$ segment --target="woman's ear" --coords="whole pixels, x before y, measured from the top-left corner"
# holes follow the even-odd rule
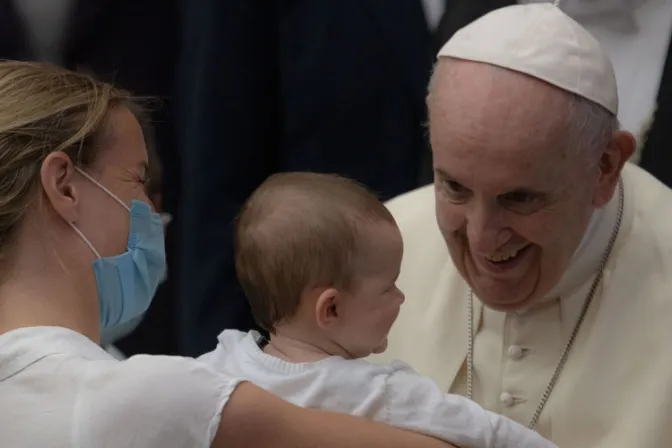
[[[334,326],[339,317],[339,308],[341,299],[341,295],[337,289],[333,288],[328,288],[320,292],[317,298],[315,307],[316,321],[318,326],[323,329],[327,329]]]
[[[47,199],[54,211],[58,214],[67,222],[76,222],[78,219],[78,206],[79,192],[75,185],[74,181],[76,173],[75,167],[68,155],[62,152],[53,152],[48,155],[43,162],[40,171],[40,179],[43,191]]]

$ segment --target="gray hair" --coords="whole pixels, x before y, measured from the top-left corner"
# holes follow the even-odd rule
[[[619,120],[614,114],[602,106],[590,100],[572,93],[567,93],[569,104],[569,112],[567,121],[568,137],[568,146],[571,150],[581,154],[585,154],[593,163],[597,163],[601,154],[608,144],[612,137],[620,128]]]

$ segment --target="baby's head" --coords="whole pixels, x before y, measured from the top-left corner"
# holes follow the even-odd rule
[[[258,324],[272,334],[283,334],[317,346],[328,353],[357,358],[384,351],[387,343],[387,335],[399,312],[404,296],[395,284],[400,268],[403,250],[401,234],[392,215],[374,195],[356,182],[334,175],[307,173],[284,173],[272,176],[258,188],[245,205],[237,222],[235,242],[236,246],[236,270]]]

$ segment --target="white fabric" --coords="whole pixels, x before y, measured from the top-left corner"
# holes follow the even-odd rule
[[[117,346],[111,345],[106,345],[108,346],[103,346],[104,350],[114,358],[121,361],[127,359],[127,356],[116,347]]]
[[[616,28],[609,25],[610,20],[618,21],[617,17],[590,20],[585,22],[586,28],[598,39],[613,62],[617,79],[620,104],[619,119],[624,129],[634,133],[639,145],[643,145],[656,111],[658,95],[663,72],[668,53],[670,38],[672,34],[672,3],[668,0],[649,0],[633,12],[632,19],[637,27],[630,32],[621,32]]]
[[[435,382],[419,375],[404,363],[394,362],[388,365],[375,365],[364,360],[348,360],[335,356],[311,363],[290,363],[266,354],[258,346],[261,336],[257,332],[246,333],[228,330],[220,334],[217,349],[198,358],[220,371],[249,381],[299,406],[334,411],[369,418],[408,430],[419,432],[456,444],[463,448],[500,448],[551,447],[555,446],[535,433],[512,421],[487,411],[466,398],[443,393]]]
[[[617,221],[619,205],[618,189],[607,205],[594,211],[580,243],[571,259],[567,268],[561,278],[538,304],[544,304],[549,301],[565,298],[569,296],[598,270],[604,254],[607,248]],[[524,314],[526,310],[518,311],[519,316]]]
[[[598,40],[612,61],[616,76],[620,106],[618,118],[624,129],[634,134],[640,147],[644,145],[646,137],[656,111],[658,94],[672,34],[672,0],[603,0],[597,1],[575,0],[564,0],[561,5],[562,9],[575,19]],[[520,4],[539,0],[520,0]],[[638,154],[633,160],[638,160]]]
[[[439,57],[449,57],[491,64],[529,75],[597,103],[618,115],[618,101],[617,86],[612,64],[596,39],[574,20],[551,3],[541,4],[514,5],[498,9],[481,17],[455,33],[439,52]]]
[[[30,43],[38,59],[57,64],[62,61],[62,52],[71,11],[76,0],[13,0],[14,7],[26,26]]]
[[[672,309],[672,190],[637,166],[626,164],[622,173],[625,190],[623,220],[613,251],[575,344],[535,429],[561,447],[584,448],[668,448],[672,439],[672,326],[670,322]],[[462,394],[466,393],[467,321],[467,284],[452,263],[436,221],[434,188],[430,185],[398,197],[386,203],[399,225],[404,241],[404,257],[397,285],[406,294],[406,300],[388,338],[388,350],[372,359],[381,363],[400,358],[438,383],[442,390]],[[549,303],[522,316],[487,309],[475,299],[473,328],[476,333],[474,357],[474,398],[485,408],[527,424],[534,413],[574,326],[595,276],[584,272],[584,283],[568,297]]]
[[[219,424],[222,409],[238,382],[222,375],[196,360],[186,358],[155,356],[136,356],[120,362],[86,337],[67,329],[54,327],[34,327],[16,330],[0,335],[0,446],[7,448],[45,447],[54,448],[123,448],[210,447]]]
[[[580,21],[581,18],[596,16],[602,16],[608,14],[628,14],[649,0],[560,0],[557,5],[569,15]],[[549,3],[551,0],[523,0],[517,2],[521,4],[538,3]]]
[[[446,5],[446,0],[422,0],[422,4],[429,30],[433,32],[437,29],[443,15],[445,11]]]

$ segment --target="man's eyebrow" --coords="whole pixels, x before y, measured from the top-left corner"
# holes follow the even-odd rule
[[[541,191],[528,188],[518,188],[505,192],[497,196],[504,199],[509,198],[516,195],[524,195],[542,201],[546,200],[550,195],[546,192]]]
[[[521,187],[514,187],[509,190],[498,195],[499,197],[516,194],[525,194],[535,196],[541,198],[548,196],[548,192],[543,191],[529,187],[519,186]],[[458,180],[453,176],[441,169],[438,168],[434,171],[444,180],[455,182],[468,189],[468,187],[466,187]]]
[[[438,168],[434,170],[439,176],[446,180],[450,180],[455,181],[457,180],[452,176],[443,170],[439,168]],[[460,182],[458,181],[457,181],[458,183]]]
[[[534,189],[527,187],[520,187],[512,189],[505,193],[503,193],[503,195],[508,194],[519,194],[540,195],[545,195],[546,193],[542,191]]]

